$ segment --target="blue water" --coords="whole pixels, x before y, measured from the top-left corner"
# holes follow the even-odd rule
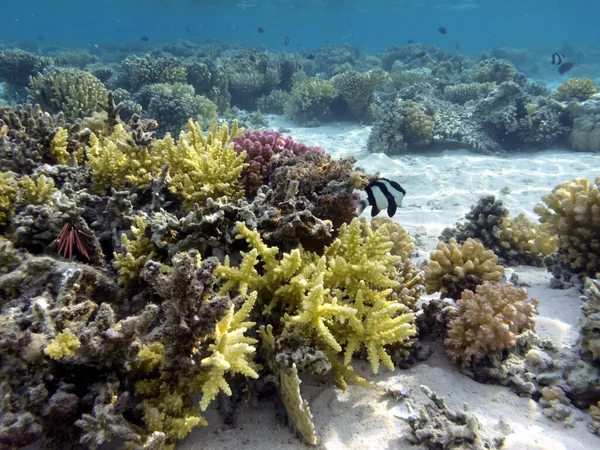
[[[600,37],[598,22],[600,15],[600,2],[592,0],[536,0],[392,1],[264,1],[254,0],[213,1],[182,0],[160,1],[105,0],[92,2],[72,0],[54,1],[31,0],[27,2],[3,2],[0,44],[27,42],[31,45],[52,45],[61,44],[83,48],[100,43],[137,43],[142,34],[150,37],[149,43],[158,44],[179,39],[200,42],[209,39],[241,42],[247,45],[261,45],[269,49],[290,51],[319,47],[326,43],[355,45],[366,51],[382,50],[391,44],[404,45],[409,38],[424,44],[434,44],[444,49],[453,50],[457,41],[461,43],[461,53],[474,56],[495,47],[504,46],[551,52],[565,45],[588,46],[595,45]],[[448,35],[441,35],[437,30],[439,26],[447,27]],[[284,36],[290,37],[290,47],[284,47]],[[263,27],[266,33],[258,34],[257,27]],[[44,42],[35,40],[39,36],[44,36]]]

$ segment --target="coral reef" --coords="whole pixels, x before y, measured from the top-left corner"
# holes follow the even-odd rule
[[[462,292],[461,297],[456,303],[457,307],[455,317],[451,319],[448,325],[448,336],[445,340],[448,354],[455,363],[459,362],[464,366],[469,365],[472,361],[476,361],[491,353],[498,352],[511,347],[515,344],[517,335],[524,330],[534,330],[535,326],[531,316],[538,313],[536,307],[538,303],[535,299],[528,300],[526,289],[517,289],[511,285],[501,285],[488,282],[476,287],[476,292],[467,289]]]
[[[442,297],[448,297],[458,300],[466,289],[474,291],[476,287],[486,281],[500,282],[504,271],[503,266],[497,264],[498,258],[492,250],[486,250],[482,244],[471,238],[467,239],[462,245],[457,243],[456,239],[451,238],[448,245],[443,242],[438,243],[438,250],[430,252],[430,264],[424,267],[427,293],[441,292]]]

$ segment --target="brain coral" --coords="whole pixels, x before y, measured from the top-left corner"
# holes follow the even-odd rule
[[[506,349],[514,345],[518,333],[524,330],[534,330],[535,325],[531,317],[537,313],[537,299],[528,300],[526,289],[518,289],[511,285],[503,285],[486,282],[476,287],[476,293],[470,290],[463,291],[461,299],[457,301],[457,308],[456,317],[449,322],[448,329],[448,336],[445,343],[449,355],[455,363],[460,361],[464,367],[472,361],[476,361],[488,354]]]

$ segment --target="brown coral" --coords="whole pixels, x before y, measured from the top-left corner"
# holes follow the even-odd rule
[[[438,250],[431,252],[429,266],[424,266],[427,293],[441,292],[443,297],[460,298],[462,291],[466,289],[472,289],[485,281],[500,281],[504,270],[503,266],[497,264],[498,258],[492,250],[485,250],[482,244],[469,237],[462,245],[457,243],[455,238],[451,238],[448,245],[442,242],[438,243]]]
[[[448,329],[448,336],[445,341],[448,354],[455,363],[461,362],[464,367],[472,361],[476,361],[489,354],[514,346],[518,333],[524,330],[534,330],[535,326],[531,316],[537,313],[538,300],[534,299],[528,300],[526,289],[486,282],[476,287],[476,293],[470,290],[463,291],[461,299],[457,301],[457,308],[456,317],[449,322]]]

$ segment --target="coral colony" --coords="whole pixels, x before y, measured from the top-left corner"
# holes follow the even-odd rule
[[[304,145],[282,131],[266,131],[264,113],[283,114],[299,125],[316,125],[339,117],[373,124],[368,150],[401,155],[413,149],[458,144],[477,152],[497,154],[566,143],[576,150],[600,151],[600,97],[591,79],[568,79],[553,93],[531,82],[507,60],[490,56],[475,63],[459,54],[413,44],[374,55],[331,45],[310,54],[274,54],[216,42],[192,46],[180,41],[111,65],[95,53],[56,50],[44,56],[13,48],[0,51],[0,77],[8,106],[0,108],[0,385],[1,392],[0,448],[17,448],[40,442],[48,448],[96,447],[113,440],[126,449],[171,449],[196,427],[210,426],[203,412],[219,402],[234,410],[243,394],[256,397],[277,391],[293,432],[310,445],[318,441],[309,406],[300,389],[301,375],[311,373],[346,389],[349,384],[370,385],[354,368],[357,359],[366,359],[373,373],[416,362],[420,340],[439,339],[450,359],[479,381],[499,383],[541,402],[549,418],[568,421],[576,409],[591,408],[593,433],[600,434],[599,330],[600,292],[600,180],[567,180],[544,195],[536,209],[540,223],[511,216],[500,200],[485,195],[460,224],[445,230],[424,268],[412,263],[413,239],[403,226],[382,213],[371,221],[356,217],[356,194],[380,178],[356,167],[354,158],[335,159],[321,147]],[[546,266],[558,284],[582,287],[584,320],[580,344],[574,350],[558,349],[534,335],[538,301],[506,280],[505,267],[517,264]],[[422,387],[432,404],[407,420],[414,432],[412,441],[435,449],[483,440],[473,412],[450,410],[436,394]],[[503,436],[485,440],[488,446],[500,446]],[[420,303],[425,292],[436,297]]]

